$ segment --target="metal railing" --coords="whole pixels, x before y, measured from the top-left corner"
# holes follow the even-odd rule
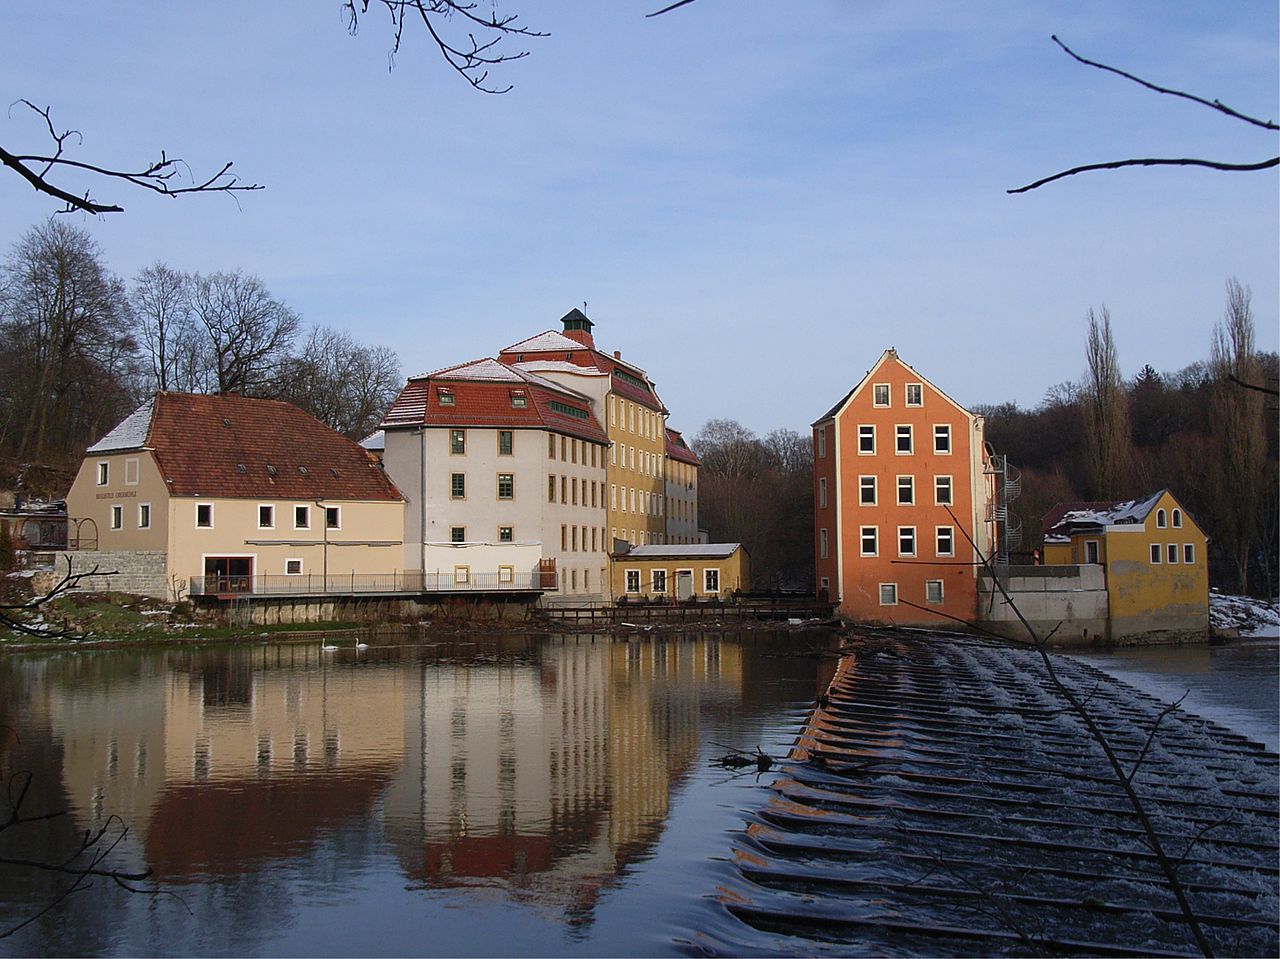
[[[492,573],[472,573],[463,577],[445,573],[407,571],[403,572],[376,574],[360,573],[338,574],[262,575],[214,575],[191,577],[189,595],[311,596],[377,594],[415,594],[437,592],[482,592],[533,591],[549,588],[541,584],[544,577],[535,572],[506,574]]]

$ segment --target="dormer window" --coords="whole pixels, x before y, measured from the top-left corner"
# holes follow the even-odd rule
[[[511,404],[514,409],[523,409],[527,408],[528,400],[526,393],[522,390],[512,390],[510,394]]]
[[[441,387],[437,389],[437,394],[439,405],[444,406],[455,406],[455,396],[452,389]]]

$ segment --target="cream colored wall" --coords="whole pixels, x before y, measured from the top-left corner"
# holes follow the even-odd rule
[[[693,570],[694,596],[705,598],[711,595],[704,591],[704,570],[713,569],[719,570],[719,591],[716,595],[723,598],[738,590],[748,590],[750,586],[749,556],[740,548],[729,557],[722,559],[713,559],[700,557],[676,559],[632,558],[621,556],[611,560],[611,579],[615,601],[625,596],[633,598],[654,598],[659,595],[674,600],[676,593],[676,570]],[[667,574],[667,588],[664,594],[655,594],[652,590],[652,570],[665,570]],[[641,575],[641,591],[628,593],[625,588],[627,570],[639,570]]]
[[[610,392],[605,401],[606,430],[612,444],[609,461],[607,483],[610,489],[608,520],[611,539],[615,528],[617,537],[639,545],[657,543],[666,534],[665,483],[665,416],[623,397]],[[642,493],[648,501],[649,510],[642,509]],[[615,488],[617,492],[616,506],[613,497]],[[633,510],[632,490],[636,493]]]
[[[247,499],[174,497],[169,501],[169,576],[184,579],[203,575],[205,556],[249,556],[254,558],[254,575],[285,575],[285,559],[301,559],[303,574],[320,574],[326,568],[324,540],[328,539],[327,570],[330,575],[395,572],[403,570],[404,504],[398,501],[362,501],[322,500],[323,505],[341,508],[341,528],[325,531],[323,508],[313,500]],[[310,529],[293,529],[294,505],[310,505]],[[275,511],[275,529],[258,528],[258,506],[271,504]],[[197,504],[213,504],[213,528],[196,527]],[[378,541],[388,543],[382,546],[342,545],[351,541]],[[284,545],[283,540],[301,542]]]
[[[76,536],[76,520],[90,519],[97,525],[98,550],[162,550],[166,548],[169,493],[150,451],[136,451],[85,457],[67,496],[70,537]],[[151,506],[150,529],[139,529],[139,505],[145,503]],[[111,508],[114,504],[122,506],[123,527],[118,530],[111,530]],[[138,481],[132,484],[126,482],[126,461],[137,461]],[[102,487],[97,484],[98,463],[108,463],[108,483]],[[92,524],[81,524],[80,537],[91,536]]]

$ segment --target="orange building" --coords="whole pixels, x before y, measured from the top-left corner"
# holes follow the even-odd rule
[[[886,350],[861,382],[813,425],[816,571],[818,586],[839,605],[840,614],[860,620],[929,625],[976,619],[978,554],[968,537],[987,555],[993,536],[990,506],[994,484],[989,473],[982,418],[966,410],[899,358],[895,350]]]

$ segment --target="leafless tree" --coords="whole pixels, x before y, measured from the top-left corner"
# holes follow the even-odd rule
[[[1137,166],[1168,166],[1197,167],[1230,172],[1245,172],[1265,170],[1280,165],[1280,155],[1255,162],[1237,163],[1195,158],[1149,157],[1091,163],[1064,170],[1017,188],[1007,190],[1010,194],[1024,193],[1064,178],[1087,172]],[[1275,121],[1265,120],[1244,114],[1215,99],[1211,100],[1179,90],[1154,84],[1130,73],[1078,55],[1056,36],[1051,36],[1052,40],[1068,55],[1079,63],[1125,78],[1153,92],[1186,100],[1209,108],[1231,119],[1268,131],[1280,130]]]
[[[1222,321],[1215,325],[1211,349],[1211,368],[1215,382],[1212,415],[1214,430],[1221,452],[1216,493],[1218,521],[1216,534],[1225,541],[1236,568],[1240,593],[1247,594],[1249,558],[1257,539],[1258,519],[1262,504],[1266,447],[1263,394],[1239,388],[1235,382],[1258,382],[1261,378],[1261,367],[1256,349],[1250,291],[1233,278],[1227,282],[1227,307]]]
[[[132,403],[138,351],[130,333],[129,307],[122,282],[105,269],[97,243],[82,229],[59,219],[31,228],[14,246],[0,274],[0,333],[5,339],[5,351],[17,360],[5,382],[0,383],[0,393],[9,392],[9,405],[14,415],[9,445],[17,456],[39,460],[50,453],[61,454],[96,434],[103,422],[113,419]]]
[[[138,272],[131,289],[131,302],[139,339],[149,361],[151,390],[194,392],[206,387],[199,361],[201,344],[191,308],[191,279],[186,273],[174,270],[160,261]]]
[[[237,271],[195,275],[191,282],[191,311],[204,335],[217,392],[261,395],[278,391],[279,381],[301,318],[282,302],[272,297],[260,279]]]
[[[299,354],[289,359],[282,379],[281,398],[289,400],[335,430],[353,439],[360,439],[372,432],[403,384],[399,361],[393,350],[383,347],[361,345],[348,333],[324,327],[312,330]]]
[[[1109,313],[1104,305],[1097,316],[1091,308],[1088,313],[1088,340],[1087,345],[1088,379],[1083,395],[1083,407],[1089,479],[1092,497],[1109,498],[1124,495],[1127,489],[1132,458],[1132,445],[1128,411],[1128,400],[1116,353]]]

